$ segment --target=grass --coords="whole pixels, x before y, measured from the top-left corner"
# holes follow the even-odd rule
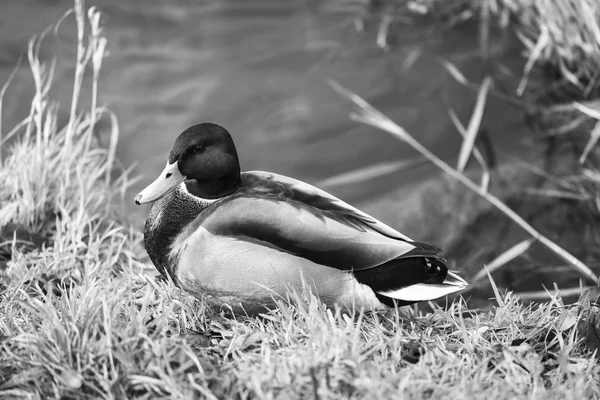
[[[600,367],[577,333],[578,305],[564,305],[555,293],[547,303],[525,305],[511,292],[500,292],[492,282],[495,296],[487,310],[470,310],[461,299],[443,308],[431,303],[427,314],[404,310],[370,313],[327,310],[311,293],[291,294],[278,308],[259,317],[226,318],[226,313],[208,308],[202,300],[192,298],[168,283],[158,279],[143,250],[141,233],[134,229],[118,205],[131,181],[128,171],[116,166],[115,153],[119,130],[113,114],[96,104],[96,87],[105,45],[96,10],[85,10],[79,0],[71,17],[77,18],[79,43],[73,100],[69,120],[60,126],[57,121],[58,105],[53,103],[48,90],[52,81],[52,63],[43,62],[36,54],[43,38],[32,40],[28,55],[36,88],[28,118],[3,136],[0,176],[0,288],[0,398],[58,399],[127,398],[321,398],[524,398],[565,399],[600,398]],[[100,148],[94,136],[95,123],[103,118],[111,120],[111,140],[107,149]],[[81,109],[79,99],[86,71],[92,71],[91,109]],[[587,180],[597,179],[593,168]],[[473,128],[465,128],[465,138]]]

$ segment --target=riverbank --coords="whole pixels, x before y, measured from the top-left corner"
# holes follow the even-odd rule
[[[95,95],[89,101],[78,103],[78,91],[74,92],[72,109],[64,120],[57,120],[57,110],[47,86],[51,64],[42,64],[32,51],[30,63],[39,86],[25,124],[15,132],[16,138],[3,155],[0,173],[0,221],[2,244],[0,255],[0,394],[2,398],[316,398],[397,398],[399,393],[408,398],[600,398],[600,369],[577,331],[578,306],[565,306],[559,298],[534,306],[524,306],[515,295],[496,292],[485,310],[471,310],[459,300],[443,309],[433,304],[427,314],[408,311],[344,314],[337,310],[325,310],[311,294],[292,295],[289,301],[282,300],[278,309],[257,318],[227,318],[160,279],[146,257],[140,233],[121,205],[133,177],[116,162],[116,145],[121,131],[109,111],[97,105]],[[105,42],[94,17],[85,29],[94,36],[91,42],[82,42],[92,53],[86,72],[94,77],[100,69]],[[593,207],[596,193],[594,165],[584,164],[576,187],[593,197],[583,203]],[[106,141],[99,141],[92,128],[101,120],[108,133]],[[79,7],[80,28],[87,14]],[[80,92],[96,93],[93,84]],[[10,128],[2,130],[4,138],[11,133]],[[81,61],[74,70],[85,71]]]

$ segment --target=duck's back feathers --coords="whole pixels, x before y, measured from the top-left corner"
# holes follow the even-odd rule
[[[304,182],[285,176],[268,172],[258,171],[253,171],[242,174],[247,181],[254,183],[254,187],[270,188],[273,192],[284,192],[286,196],[300,203],[308,205],[322,211],[329,211],[335,213],[339,219],[344,219],[348,222],[360,225],[366,225],[378,232],[386,236],[412,242],[410,238],[367,214],[325,191]]]

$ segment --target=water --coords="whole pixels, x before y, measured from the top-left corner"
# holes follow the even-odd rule
[[[189,125],[204,121],[219,123],[231,132],[237,145],[243,168],[272,171],[315,183],[336,174],[382,162],[415,157],[417,152],[386,134],[348,120],[349,106],[325,82],[331,78],[360,94],[407,129],[444,160],[454,161],[460,145],[459,137],[447,114],[447,105],[451,105],[466,125],[477,94],[457,84],[436,61],[436,56],[453,62],[470,80],[481,81],[485,64],[480,60],[476,24],[467,24],[454,30],[443,30],[440,24],[419,19],[396,23],[391,52],[380,50],[375,43],[375,21],[367,22],[367,33],[359,34],[353,29],[354,12],[335,10],[341,1],[224,0],[220,1],[99,0],[86,2],[88,6],[96,3],[103,11],[110,52],[101,71],[100,101],[116,112],[122,134],[117,155],[125,166],[137,162],[136,173],[144,177],[130,190],[131,198],[161,170],[175,136]],[[71,1],[4,0],[0,17],[0,81],[4,81],[26,47],[28,38],[59,19]],[[434,167],[423,166],[381,176],[361,183],[326,188],[353,203],[365,203],[403,185],[436,175]],[[498,150],[516,151],[526,130],[520,111],[496,99],[490,99],[483,125]],[[50,34],[41,49],[44,56],[60,55],[54,94],[68,111],[73,70],[75,32],[72,16],[63,23],[56,36]],[[490,50],[504,87],[515,88],[523,60],[514,39],[494,33]],[[32,81],[23,65],[5,98],[4,127],[11,126],[28,112]]]

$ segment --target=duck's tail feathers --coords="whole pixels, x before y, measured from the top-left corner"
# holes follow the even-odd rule
[[[393,290],[377,291],[376,295],[381,302],[388,305],[393,305],[394,301],[399,306],[412,304],[418,302],[436,299],[459,291],[464,289],[468,286],[467,282],[455,273],[448,271],[446,278],[442,283],[438,284],[419,283]]]
[[[369,269],[352,271],[359,282],[367,285],[371,288],[382,303],[389,305],[407,305],[422,301],[432,300],[464,289],[468,286],[467,282],[454,273],[448,270],[445,259],[441,255],[441,249],[434,246],[418,242],[411,242],[415,247],[406,253],[381,265]],[[424,268],[426,263],[429,267],[436,266],[441,270],[446,272],[445,280],[438,282],[434,280],[423,281],[418,272]]]

